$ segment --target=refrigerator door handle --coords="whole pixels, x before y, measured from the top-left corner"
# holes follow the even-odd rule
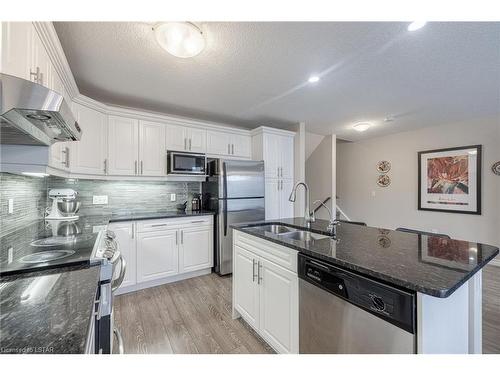
[[[222,166],[223,170],[223,211],[224,231],[224,236],[227,236],[227,171],[226,164],[224,161]]]

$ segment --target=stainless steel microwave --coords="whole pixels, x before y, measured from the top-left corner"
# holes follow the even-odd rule
[[[190,153],[171,151],[167,151],[167,168],[168,174],[182,174],[205,175],[206,173],[206,155],[197,153]]]

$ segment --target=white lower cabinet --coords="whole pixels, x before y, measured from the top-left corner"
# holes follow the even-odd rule
[[[137,234],[137,283],[144,282],[174,275],[178,273],[178,235],[177,230],[168,230],[164,230]]]
[[[298,353],[299,348],[298,303],[298,278],[297,273],[265,258],[259,250],[255,252],[249,251],[251,247],[247,241],[240,242],[237,234],[234,238],[233,307],[248,324],[252,326],[261,337],[279,353]],[[296,257],[296,252],[292,255]]]
[[[116,222],[109,225],[109,229],[115,233],[116,237],[115,239],[118,243],[121,254],[125,260],[127,266],[124,279],[121,285],[121,289],[135,285],[137,280],[136,275],[136,252],[135,229],[135,222]]]
[[[201,216],[199,217],[116,222],[110,223],[108,227],[115,233],[119,249],[126,261],[127,267],[124,280],[117,292],[118,294],[162,284],[210,272],[213,265],[213,216]]]
[[[202,226],[200,227],[194,227],[180,230],[180,236],[181,238],[179,252],[179,272],[181,273],[194,271],[208,268],[213,266],[213,247],[207,245],[212,243],[213,239],[213,230],[211,226]]]

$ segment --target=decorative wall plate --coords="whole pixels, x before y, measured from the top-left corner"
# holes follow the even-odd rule
[[[380,175],[377,180],[377,184],[381,187],[386,187],[390,185],[391,181],[389,176],[385,174],[381,175]]]
[[[500,176],[500,161],[495,162],[492,166],[492,169],[493,173]]]
[[[377,164],[377,171],[380,173],[388,173],[391,168],[391,163],[388,161],[379,161]]]

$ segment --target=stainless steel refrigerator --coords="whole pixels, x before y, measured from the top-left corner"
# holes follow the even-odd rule
[[[202,188],[204,208],[216,212],[215,221],[215,253],[214,258],[215,272],[224,275],[232,273],[232,235],[231,224],[263,220],[265,219],[265,205],[264,194],[265,190],[264,171],[264,161],[245,161],[222,159],[213,159],[208,164],[208,177]]]

